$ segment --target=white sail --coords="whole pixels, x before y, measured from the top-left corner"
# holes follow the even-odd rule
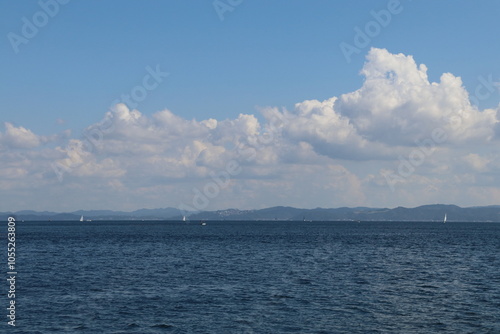
[[[182,221],[185,222],[186,220],[186,216],[183,216]]]
[[[83,220],[83,214],[80,219],[80,222],[83,222],[84,218]]]
[[[446,223],[447,217],[446,212],[444,218],[443,223]]]

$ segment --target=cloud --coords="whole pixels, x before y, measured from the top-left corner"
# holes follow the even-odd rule
[[[478,171],[484,171],[492,160],[474,153],[469,153],[469,154],[463,157],[463,160],[475,170]]]
[[[489,110],[479,111],[476,107],[471,105],[468,93],[464,87],[460,78],[450,73],[444,73],[438,83],[428,81],[427,68],[424,64],[418,65],[412,57],[401,54],[391,54],[387,50],[372,48],[367,56],[367,60],[361,72],[365,77],[365,81],[362,87],[357,91],[340,96],[335,107],[341,115],[348,117],[351,123],[359,134],[372,142],[381,142],[392,146],[396,143],[407,145],[414,145],[414,140],[425,137],[429,138],[432,130],[438,128],[444,129],[448,135],[448,143],[461,143],[472,140],[486,142],[492,139],[494,134],[492,125],[498,122],[495,110]]]
[[[57,142],[69,138],[71,134],[71,130],[66,130],[58,134],[54,134],[49,136],[45,136],[37,135],[30,130],[21,126],[17,127],[8,122],[4,122],[5,131],[0,133],[0,149],[33,149],[45,144]]]
[[[5,147],[12,148],[19,148],[28,149],[38,147],[44,139],[43,137],[35,135],[34,133],[27,129],[23,127],[16,127],[10,123],[6,122],[4,124],[5,128],[5,132],[0,134],[0,144]]]
[[[330,207],[363,205],[382,206],[415,205],[440,201],[444,194],[451,202],[477,204],[468,194],[500,181],[489,179],[487,173],[500,168],[494,150],[499,109],[480,110],[472,105],[460,78],[448,73],[442,75],[439,82],[429,82],[426,65],[417,64],[411,56],[390,53],[384,49],[370,49],[361,73],[366,79],[358,90],[322,101],[308,100],[297,103],[292,110],[269,107],[261,109],[262,119],[250,114],[240,114],[233,119],[219,120],[209,117],[203,120],[186,119],[167,109],[148,115],[120,103],[104,115],[102,120],[86,127],[78,137],[71,137],[69,132],[48,136],[40,136],[25,128],[5,123],[5,131],[0,134],[1,157],[0,180],[3,189],[12,189],[9,205],[15,206],[21,198],[31,198],[32,208],[68,210],[83,208],[135,209],[141,207],[159,207],[176,206],[181,203],[192,204],[195,191],[202,191],[213,178],[226,170],[228,162],[234,162],[240,168],[210,201],[207,209],[235,207],[242,208],[256,208],[277,205],[291,205],[301,207]],[[430,139],[435,128],[446,134],[446,141],[434,142],[410,174],[400,179],[393,192],[387,183],[386,173],[396,172],[401,163],[418,157],[418,143]],[[57,207],[46,208],[50,201],[41,200],[43,192],[58,197]],[[476,196],[478,202],[484,200],[484,196]],[[489,198],[493,202],[500,198]]]
[[[306,101],[296,104],[293,111],[284,110],[280,111],[276,108],[269,108],[261,111],[270,124],[279,122],[279,135],[288,140],[296,145],[303,143],[311,145],[315,152],[332,158],[343,159],[363,160],[377,158],[385,158],[394,154],[394,152],[377,142],[371,142],[360,135],[348,117],[346,117],[335,111],[334,106],[337,99],[338,98],[334,97],[325,101],[311,100]]]

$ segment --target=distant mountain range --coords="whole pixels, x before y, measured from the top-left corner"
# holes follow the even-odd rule
[[[258,210],[241,210],[233,209],[203,212],[190,215],[188,219],[195,220],[290,220],[297,221],[301,220],[312,221],[384,221],[442,221],[446,213],[448,221],[489,221],[500,222],[500,206],[471,207],[463,208],[453,205],[437,205],[426,205],[413,208],[398,207],[393,209],[383,208],[370,208],[366,207],[346,208],[348,207],[325,209],[326,208],[306,209],[301,209],[290,207],[275,207]]]
[[[453,205],[435,204],[437,205],[426,205],[413,208],[398,207],[393,209],[385,208],[369,208],[365,207],[347,208],[329,208],[303,209],[281,206],[255,210],[243,210],[233,209],[185,213],[187,219],[196,221],[203,220],[250,220],[333,221],[441,221],[446,213],[448,221],[483,221],[500,222],[500,206],[467,207],[463,208]],[[0,220],[5,220],[12,215],[18,220],[33,221],[78,221],[82,215],[85,220],[182,220],[182,212],[175,208],[164,208],[162,209],[142,209],[131,212],[104,210],[83,210],[67,213],[47,212],[49,211],[39,212],[27,210],[15,212],[0,212]]]
[[[181,219],[181,211],[175,208],[165,208],[163,209],[142,209],[131,212],[116,211],[108,210],[81,210],[68,213],[62,213],[45,211],[41,212],[28,210],[18,211],[13,213],[9,212],[0,212],[0,219],[6,220],[8,216],[14,215],[17,220],[34,221],[45,221],[49,220],[56,221],[66,221],[79,220],[82,215],[85,220],[167,220],[172,220]]]

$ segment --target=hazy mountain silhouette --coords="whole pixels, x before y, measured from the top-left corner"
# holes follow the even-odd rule
[[[256,210],[247,210],[231,209],[193,213],[184,213],[175,208],[143,209],[129,212],[106,210],[82,210],[66,213],[51,212],[47,211],[41,212],[26,210],[15,212],[0,212],[0,219],[5,220],[11,215],[15,216],[17,220],[33,221],[38,220],[44,221],[79,220],[83,214],[85,220],[89,219],[94,220],[181,220],[182,215],[187,215],[188,221],[193,220],[285,220],[298,221],[302,220],[311,221],[340,221],[344,220],[363,221],[441,221],[446,213],[448,222],[459,221],[489,221],[500,222],[500,206],[469,207],[465,208],[454,205],[433,204],[413,208],[397,207],[392,209],[382,208],[354,207],[304,209],[280,206]]]

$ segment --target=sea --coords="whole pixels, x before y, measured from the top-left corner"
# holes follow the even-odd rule
[[[208,221],[205,227],[197,222],[123,221],[61,222],[17,222],[16,226],[16,327],[7,324],[7,282],[1,292],[4,314],[0,333],[242,333],[317,333],[500,333],[500,224],[469,222],[315,222],[265,221]],[[1,262],[7,263],[5,247]]]

